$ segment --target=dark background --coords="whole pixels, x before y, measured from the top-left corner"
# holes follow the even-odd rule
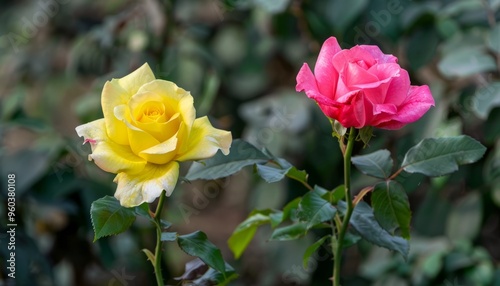
[[[500,108],[500,42],[500,0],[429,1],[337,0],[301,1],[297,0],[111,1],[64,0],[0,1],[0,76],[1,192],[0,201],[1,241],[0,286],[6,283],[6,194],[7,174],[15,172],[17,201],[16,222],[17,285],[155,285],[153,271],[141,248],[154,248],[154,230],[149,222],[138,219],[128,232],[94,242],[89,212],[92,201],[114,192],[113,174],[105,173],[86,158],[90,150],[74,132],[75,126],[101,117],[100,92],[105,81],[126,75],[145,62],[149,63],[158,78],[170,80],[193,93],[198,116],[208,115],[216,127],[232,131],[233,138],[242,138],[286,158],[310,174],[309,183],[333,188],[342,182],[341,155],[327,120],[316,105],[303,94],[295,92],[295,77],[301,65],[307,61],[312,68],[323,41],[330,36],[336,36],[344,49],[359,44],[377,44],[386,53],[396,55],[402,67],[410,72],[413,84],[428,84],[437,103],[421,120],[398,131],[377,130],[368,148],[357,147],[354,154],[367,153],[383,148],[389,149],[399,165],[405,152],[423,138],[467,134],[488,147],[485,158],[449,176],[432,179],[417,175],[402,174],[401,179],[409,195],[413,214],[410,259],[405,263],[400,256],[362,241],[345,253],[343,271],[344,285],[500,285]],[[241,276],[232,285],[330,285],[331,256],[322,249],[306,270],[300,262],[304,251],[321,233],[311,233],[307,238],[293,242],[267,242],[271,229],[263,227],[240,260],[234,261],[226,242],[234,228],[255,208],[281,208],[285,203],[307,191],[303,186],[290,182],[265,184],[248,169],[234,176],[214,182],[200,181],[180,184],[165,206],[166,219],[174,223],[174,231],[186,233],[199,229],[207,233]],[[172,244],[167,244],[165,254],[166,278],[180,276],[189,257]],[[353,181],[356,191],[372,183],[371,179],[355,171]],[[180,284],[170,278],[169,285]],[[184,163],[183,172],[190,166]]]

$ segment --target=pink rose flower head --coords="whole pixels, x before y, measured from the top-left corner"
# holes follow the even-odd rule
[[[428,85],[416,86],[411,86],[408,72],[400,67],[395,56],[384,54],[377,46],[369,45],[359,45],[349,49],[341,49],[335,37],[331,37],[324,42],[319,55],[314,70],[314,74],[305,62],[297,76],[296,91],[304,91],[308,97],[316,101],[325,115],[340,122],[346,128],[352,127],[359,128],[370,126],[386,129],[398,129],[421,118],[435,103]]]

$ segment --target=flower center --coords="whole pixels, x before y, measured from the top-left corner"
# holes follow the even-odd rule
[[[144,104],[141,109],[142,109],[140,113],[139,114],[139,118],[137,118],[138,121],[143,123],[156,122],[164,115],[165,115],[165,107],[163,103],[161,102],[156,101],[152,101]]]

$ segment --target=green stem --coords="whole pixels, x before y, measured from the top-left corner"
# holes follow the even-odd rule
[[[161,259],[162,251],[162,244],[161,237],[162,233],[161,220],[161,213],[163,206],[165,195],[165,190],[163,190],[160,196],[158,204],[154,215],[154,219],[156,227],[156,237],[155,260],[154,267],[157,284],[159,286],[163,286],[164,284],[161,267],[162,257]]]
[[[350,187],[351,159],[351,155],[355,139],[356,128],[351,127],[349,131],[349,135],[347,145],[345,149],[344,156],[344,176],[345,198],[347,205],[347,209],[338,236],[336,248],[331,250],[334,251],[333,286],[340,286],[341,254],[342,256],[343,245],[344,239],[349,223],[353,210],[353,204],[351,196]]]

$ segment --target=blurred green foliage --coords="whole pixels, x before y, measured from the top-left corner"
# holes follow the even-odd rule
[[[168,1],[2,0],[0,4],[0,74],[1,194],[0,199],[1,281],[5,281],[6,178],[8,173],[16,173],[17,199],[17,285],[154,285],[153,272],[140,248],[154,248],[154,231],[149,222],[138,219],[126,233],[92,243],[93,235],[89,217],[90,205],[94,200],[114,192],[113,175],[103,172],[86,159],[90,150],[74,132],[74,126],[101,117],[100,92],[106,80],[123,76],[147,61],[158,78],[172,80],[193,94],[199,116],[208,114],[215,126],[232,131],[233,136],[267,148],[310,174],[309,182],[331,188],[341,183],[341,156],[329,124],[317,107],[303,95],[294,91],[296,73],[304,62],[313,64],[322,42],[329,36],[336,36],[344,49],[359,44],[378,44],[384,52],[396,55],[401,65],[410,72],[413,84],[429,84],[437,104],[422,120],[397,131],[374,130],[375,135],[366,149],[356,148],[355,153],[369,153],[382,148],[390,149],[396,163],[401,163],[404,152],[423,138],[463,134],[472,136],[489,148],[484,159],[451,175],[428,180],[419,175],[404,174],[399,180],[408,192],[413,213],[410,259],[405,263],[397,255],[364,243],[347,250],[343,271],[344,285],[500,285],[500,0],[445,0],[441,1],[379,0],[278,0],[186,0]],[[316,240],[313,233],[302,242],[279,243],[265,242],[270,233],[259,229],[248,251],[237,261],[232,261],[226,241],[234,228],[255,208],[279,208],[307,190],[299,184],[292,182],[268,184],[258,180],[247,170],[225,180],[182,183],[168,201],[166,214],[176,231],[185,232],[199,229],[207,233],[240,275],[232,285],[330,285],[327,279],[331,269],[331,257],[321,249],[307,268],[303,268],[301,259],[306,247]],[[191,259],[174,249],[166,249],[165,277],[182,276],[184,264]],[[355,172],[353,181],[356,191],[370,183],[371,178]]]

